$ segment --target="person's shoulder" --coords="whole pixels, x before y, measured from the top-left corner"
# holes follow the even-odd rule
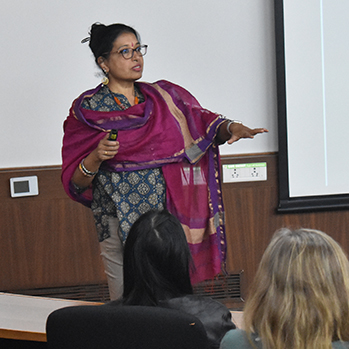
[[[201,107],[199,103],[191,92],[187,89],[183,87],[178,84],[171,82],[167,80],[159,80],[152,83],[142,82],[138,82],[142,92],[151,91],[156,91],[163,95],[163,91],[170,95],[174,101],[178,102],[182,102],[186,104],[191,106]]]
[[[332,348],[335,349],[348,349],[349,347],[349,342],[343,342],[337,341],[332,343]]]
[[[136,84],[141,85],[166,85],[179,86],[174,83],[164,79],[161,79],[153,82],[141,81],[137,81]]]
[[[172,89],[173,90],[182,91],[188,93],[188,91],[184,88],[178,84],[175,83],[164,79],[159,80],[154,82],[147,82],[141,81],[136,83],[141,87],[141,88],[145,86],[150,86],[156,88],[156,86],[157,86],[167,91]]]
[[[224,324],[228,330],[236,327],[232,320],[231,314],[229,309],[223,304],[209,297],[206,297],[194,295],[185,295],[185,296],[173,298],[165,301],[160,305],[162,306],[180,310],[191,314],[198,317],[202,322],[211,324],[215,323]]]
[[[177,86],[179,87],[181,86],[177,84],[168,80],[162,79],[157,81],[154,83],[160,85]]]
[[[178,84],[167,80],[160,80],[154,83],[165,89],[176,89],[176,90],[188,92],[185,88]]]
[[[248,339],[245,331],[238,329],[235,329],[228,331],[223,338],[220,345],[220,349],[232,349],[236,348],[243,349],[247,349],[252,348],[252,347]],[[259,348],[258,344],[258,340],[257,343],[257,348]]]
[[[229,331],[228,331],[224,337],[223,336],[222,342],[235,340],[246,339],[247,341],[247,336],[245,331],[240,329],[234,329]]]
[[[121,306],[123,305],[123,301],[120,297],[120,299],[115,300],[107,302],[108,303],[103,304],[103,306]]]
[[[199,319],[204,326],[210,343],[211,343],[211,347],[218,348],[221,340],[228,330],[236,328],[235,324],[231,320],[231,314],[228,308],[223,304],[208,297],[193,295],[186,295],[184,296],[174,298],[161,302],[160,306],[179,310],[186,313],[193,315]]]
[[[229,309],[223,304],[209,297],[200,296],[191,294],[179,297],[178,297],[167,300],[167,303],[171,305],[176,305],[180,306],[184,308],[189,305],[194,305],[194,304],[200,308],[207,308],[207,307],[226,310],[229,311]]]

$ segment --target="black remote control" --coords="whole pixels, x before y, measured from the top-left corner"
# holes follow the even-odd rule
[[[112,129],[109,135],[108,141],[109,140],[116,141],[117,139],[118,134],[118,130],[114,129]]]

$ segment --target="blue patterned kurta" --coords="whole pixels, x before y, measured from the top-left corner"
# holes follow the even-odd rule
[[[91,206],[97,230],[98,236],[100,242],[109,237],[109,216],[117,217],[119,221],[120,229],[119,233],[124,243],[132,225],[138,218],[142,214],[152,209],[163,209],[165,205],[165,197],[166,191],[165,182],[162,173],[161,168],[155,168],[126,172],[112,172],[100,170],[93,181],[93,200]],[[121,109],[114,99],[107,87],[104,87],[89,99],[85,99],[82,105],[83,108],[98,111],[112,111]],[[116,93],[115,95],[127,109],[131,106],[126,97]],[[144,101],[144,97],[136,90],[140,103]]]

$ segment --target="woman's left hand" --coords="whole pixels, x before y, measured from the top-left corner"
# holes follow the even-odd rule
[[[237,141],[242,138],[249,138],[253,139],[256,134],[258,134],[268,132],[268,130],[264,128],[257,128],[251,129],[248,127],[240,123],[232,123],[229,128],[232,133],[230,137],[227,141],[228,144],[231,144]]]

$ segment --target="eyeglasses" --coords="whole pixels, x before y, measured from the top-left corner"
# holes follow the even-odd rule
[[[148,45],[141,45],[135,48],[136,49],[128,48],[122,49],[122,50],[118,52],[114,52],[122,55],[124,59],[131,59],[134,55],[135,51],[138,55],[143,56],[147,53],[147,49]]]

